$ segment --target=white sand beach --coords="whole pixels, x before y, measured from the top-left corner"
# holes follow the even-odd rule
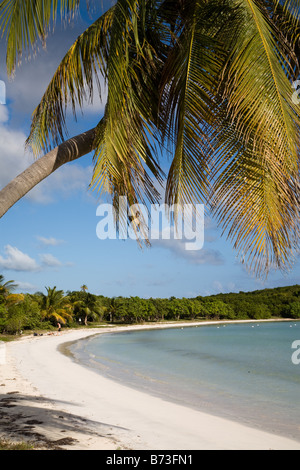
[[[59,345],[92,335],[112,331],[112,328],[67,330],[59,334],[38,336],[25,336],[16,341],[4,344],[0,364],[0,436],[9,439],[28,440],[49,448],[84,450],[241,450],[300,450],[300,443],[286,438],[248,427],[244,425],[178,405],[116,383],[78,364],[58,350]],[[142,328],[138,327],[115,327],[113,331],[131,328]]]

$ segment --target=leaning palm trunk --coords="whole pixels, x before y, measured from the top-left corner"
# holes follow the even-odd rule
[[[36,161],[22,173],[15,178],[5,187],[0,192],[0,218],[20,199],[25,195],[39,183],[64,164],[75,160],[91,152],[94,148],[95,129],[90,130],[68,140],[57,147]]]
[[[292,85],[300,76],[299,52],[300,22],[300,0],[116,0],[113,5],[80,35],[63,58],[33,115],[30,133],[27,142],[36,156],[42,155],[65,140],[67,109],[70,105],[75,115],[89,97],[92,101],[96,89],[101,99],[105,88],[107,99],[104,112],[95,129],[95,138],[79,140],[84,150],[73,140],[41,159],[0,193],[1,216],[17,200],[36,184],[51,173],[60,164],[75,159],[90,150],[94,150],[94,169],[91,188],[109,193],[123,227],[128,221],[129,211],[119,205],[119,196],[127,196],[128,204],[150,204],[159,202],[158,183],[165,183],[166,205],[176,205],[204,203],[233,244],[245,264],[257,274],[264,274],[274,267],[286,270],[299,249],[300,231],[299,205],[300,141],[300,108],[292,98]],[[84,0],[42,1],[43,8],[38,8],[39,0],[0,0],[0,35],[7,40],[7,72],[12,75],[23,57],[45,41],[59,10],[63,21],[74,18]],[[161,148],[170,150],[172,156],[166,179],[165,170],[158,157]]]

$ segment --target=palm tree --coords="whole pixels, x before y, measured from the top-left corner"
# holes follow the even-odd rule
[[[103,312],[103,308],[97,302],[97,297],[94,295],[89,293],[82,289],[81,295],[82,293],[81,299],[73,302],[74,315],[81,320],[83,316],[85,326],[89,325],[88,324],[88,319],[95,320],[102,316]]]
[[[5,277],[2,275],[0,275],[0,295],[8,296],[12,290],[14,290],[17,286],[14,281],[10,280],[5,282]]]
[[[72,319],[72,307],[69,301],[68,297],[64,296],[64,292],[61,290],[56,290],[56,285],[54,288],[46,287],[47,294],[40,293],[41,313],[43,319],[47,319],[51,321],[59,322],[65,324],[67,321]]]
[[[114,297],[110,299],[110,302],[107,310],[109,315],[109,320],[112,324],[114,321],[114,319],[116,315],[117,309],[117,305],[116,298]]]
[[[299,243],[299,107],[292,99],[292,82],[298,78],[300,0],[117,0],[109,9],[80,35],[61,62],[33,115],[31,130],[27,142],[37,156],[48,152],[0,192],[0,217],[35,185],[61,165],[93,151],[95,166],[91,188],[109,193],[117,210],[120,195],[127,196],[129,207],[134,203],[148,204],[161,200],[155,182],[165,184],[166,204],[205,203],[246,264],[257,274],[266,273],[271,267],[288,268]],[[3,0],[0,4],[0,29],[7,42],[7,72],[12,75],[22,57],[45,40],[60,7],[62,19],[74,19],[82,3],[78,0],[44,1],[41,10],[39,0],[26,0],[19,9],[19,0]],[[95,79],[101,95],[103,80],[108,91],[104,115],[100,116],[93,129],[66,141],[66,115],[69,102],[75,114],[82,107],[85,96],[93,99]],[[161,147],[166,148],[172,157],[166,178],[159,159]],[[128,224],[127,212],[119,219]]]

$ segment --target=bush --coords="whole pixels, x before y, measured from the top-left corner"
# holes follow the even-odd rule
[[[289,313],[291,318],[298,319],[300,318],[300,302],[294,302],[290,304],[289,309]]]

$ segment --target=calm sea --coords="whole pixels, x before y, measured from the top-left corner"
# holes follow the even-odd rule
[[[97,335],[73,344],[70,349],[74,359],[83,365],[94,369],[104,376],[174,402],[213,414],[242,422],[251,426],[300,440],[300,366],[292,362],[292,343],[300,338],[300,322],[272,322],[261,323],[234,324],[136,331]]]

